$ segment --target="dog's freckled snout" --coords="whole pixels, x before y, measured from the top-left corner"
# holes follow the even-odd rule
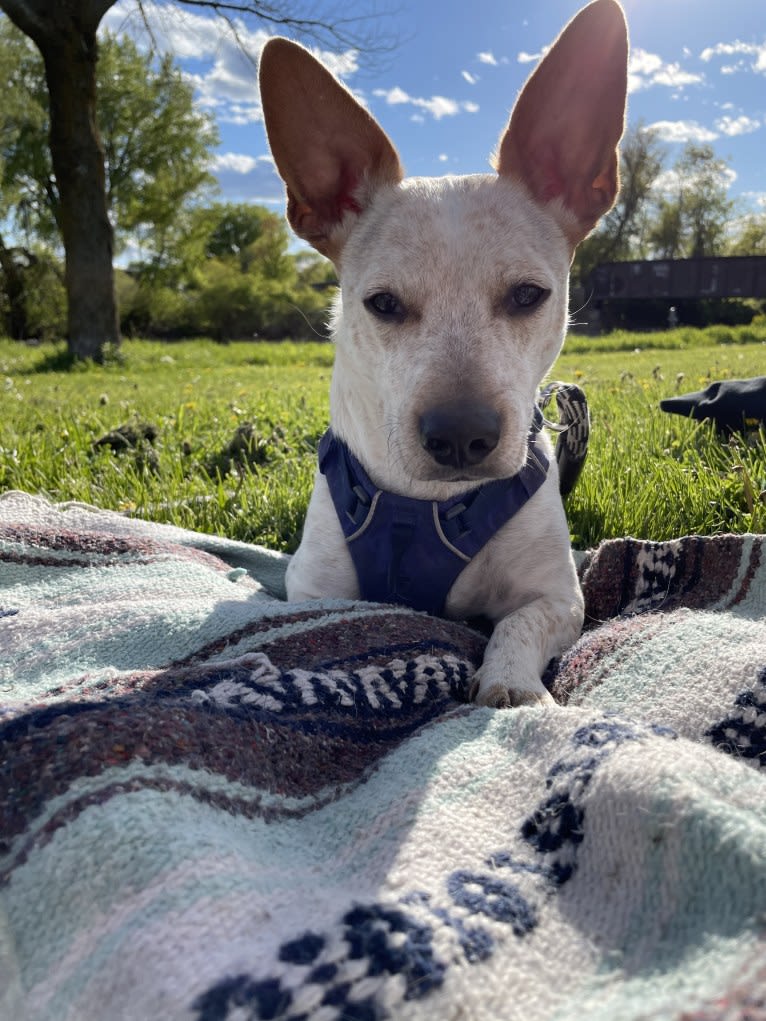
[[[499,441],[501,429],[500,416],[494,409],[483,403],[464,400],[433,407],[422,414],[419,423],[421,444],[437,464],[457,468],[463,468],[479,464],[495,449]]]

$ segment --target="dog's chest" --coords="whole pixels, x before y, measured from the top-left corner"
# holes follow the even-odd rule
[[[379,490],[345,444],[329,430],[320,443],[319,461],[356,573],[361,597],[368,601],[400,604],[436,615],[444,615],[454,585],[481,552],[529,502],[546,480],[549,463],[534,429],[528,439],[530,455],[524,468],[512,478],[497,480],[442,502],[415,499]],[[485,606],[488,596],[474,576],[472,603],[477,598]]]

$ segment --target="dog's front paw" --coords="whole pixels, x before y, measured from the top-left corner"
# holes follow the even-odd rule
[[[553,698],[539,680],[534,687],[510,687],[497,683],[483,683],[480,670],[475,676],[469,692],[469,700],[477,705],[495,708],[504,708],[526,706],[548,706],[555,705]]]

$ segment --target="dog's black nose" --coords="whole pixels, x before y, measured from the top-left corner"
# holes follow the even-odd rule
[[[420,440],[423,447],[438,464],[458,468],[477,465],[493,451],[499,442],[501,427],[499,414],[487,405],[479,402],[465,400],[452,402],[429,409],[420,418]]]

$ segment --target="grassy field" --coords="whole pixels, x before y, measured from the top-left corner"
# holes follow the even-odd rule
[[[76,500],[291,551],[296,545],[312,482],[316,444],[326,425],[333,350],[329,344],[252,343],[223,346],[203,341],[164,344],[131,340],[124,344],[120,358],[104,367],[68,367],[61,347],[31,347],[0,340],[0,490],[17,489],[43,493],[55,501]],[[566,506],[573,538],[579,548],[619,534],[658,539],[689,533],[766,531],[766,445],[763,434],[754,445],[720,443],[711,427],[659,412],[660,397],[705,387],[710,380],[761,375],[766,371],[766,326],[635,334],[615,333],[603,338],[570,337],[552,376],[579,382],[587,392],[592,414],[591,448],[585,470]]]

